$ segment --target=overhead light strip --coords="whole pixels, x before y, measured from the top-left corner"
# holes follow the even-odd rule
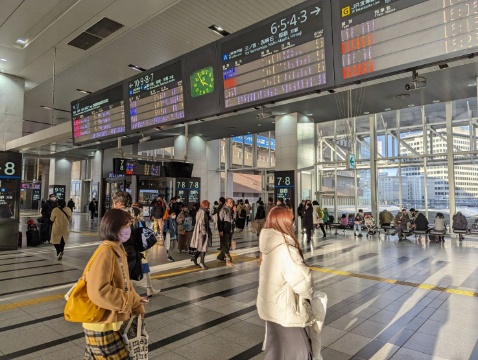
[[[218,34],[225,37],[226,36],[230,35],[230,33],[225,30],[220,26],[214,25],[212,25],[208,27],[209,29]]]

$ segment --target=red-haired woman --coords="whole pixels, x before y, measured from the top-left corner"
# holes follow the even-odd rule
[[[285,208],[276,206],[269,212],[264,228],[260,233],[259,246],[261,253],[261,260],[257,306],[259,317],[266,321],[265,360],[305,360],[312,359],[312,351],[310,341],[305,328],[313,324],[315,320],[309,301],[313,292],[313,283],[310,270],[305,263],[301,248],[292,228],[293,220],[293,214]]]

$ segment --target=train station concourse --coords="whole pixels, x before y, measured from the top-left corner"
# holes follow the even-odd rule
[[[477,3],[470,0],[60,0],[1,0],[0,5],[0,359],[236,359],[295,360],[478,359],[478,328],[475,319],[478,308],[478,46]]]

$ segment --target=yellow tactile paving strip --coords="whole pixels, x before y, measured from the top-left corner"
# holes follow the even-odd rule
[[[472,297],[478,297],[478,292],[448,288],[427,284],[415,283],[374,276],[327,268],[315,267],[309,267],[312,271],[344,276],[371,280],[379,282],[392,283],[390,284],[401,285],[429,290],[434,290],[446,293]],[[55,294],[53,295],[27,300],[13,303],[0,305],[0,312],[24,307],[57,300],[60,299],[64,299],[64,294]],[[179,270],[171,270],[152,276],[152,279],[161,279],[202,271],[201,268],[194,266],[190,266]],[[257,258],[242,255],[236,256],[232,255],[233,259],[236,264],[257,261]],[[207,265],[209,269],[225,267],[227,263],[215,261],[213,262],[208,262]]]

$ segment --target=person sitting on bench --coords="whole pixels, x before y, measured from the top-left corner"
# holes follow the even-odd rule
[[[423,232],[427,232],[428,234],[429,228],[428,226],[429,224],[428,220],[423,213],[418,213],[415,218],[414,223],[412,227],[413,227],[415,231]],[[421,240],[421,236],[420,237],[419,235],[418,240]],[[426,235],[425,238],[426,240]]]
[[[406,209],[402,209],[402,211],[397,213],[396,217],[395,218],[395,222],[396,230],[390,235],[396,235],[398,232],[399,241],[407,239],[406,238],[403,233],[407,231],[408,227],[408,223],[410,222],[410,218],[409,217]]]
[[[339,224],[338,228],[343,229],[345,229],[349,227],[349,224],[348,219],[346,215],[347,214],[342,214],[342,216],[340,220],[340,226]]]
[[[462,214],[463,213],[459,211],[452,217],[453,223],[453,227],[452,225],[453,230],[463,231],[467,231],[468,229],[468,225],[466,217]],[[459,233],[459,241],[463,241],[464,237],[462,233]]]
[[[380,226],[383,228],[384,227],[389,227],[393,221],[394,219],[393,214],[389,211],[385,209],[384,210],[380,212],[379,217]]]
[[[444,234],[446,231],[446,222],[443,213],[439,212],[436,215],[434,222],[434,226],[433,230],[436,232],[441,232]],[[444,242],[444,236],[442,235],[438,235],[437,238],[437,242]]]

